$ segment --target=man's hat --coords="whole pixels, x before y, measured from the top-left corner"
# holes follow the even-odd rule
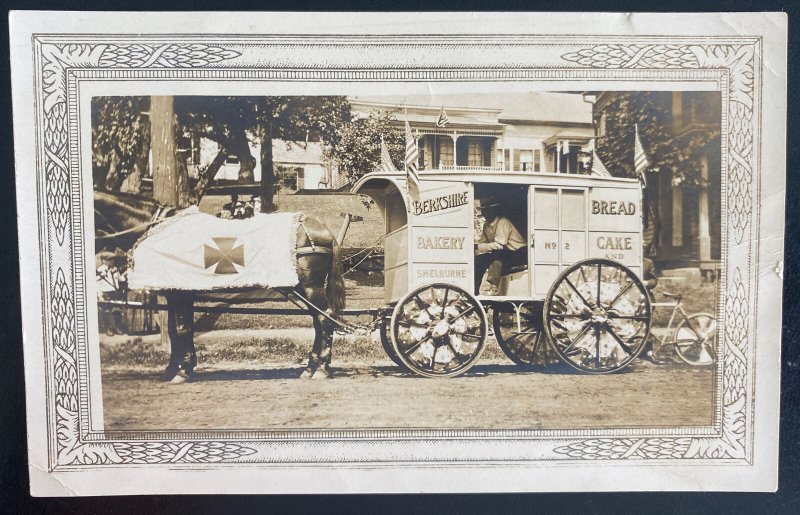
[[[497,198],[493,197],[486,197],[481,199],[480,200],[480,209],[492,208],[493,207],[495,208],[501,205]]]

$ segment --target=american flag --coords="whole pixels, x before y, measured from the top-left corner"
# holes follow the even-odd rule
[[[592,158],[591,175],[605,177],[611,177],[611,175],[606,168],[602,162],[597,154],[596,150],[592,149]]]
[[[643,187],[646,187],[646,180],[645,173],[646,169],[650,164],[643,147],[639,136],[638,127],[638,123],[635,127],[635,136],[634,159],[635,172],[640,179]]]
[[[405,124],[405,137],[406,141],[405,164],[407,175],[407,181],[409,185],[413,184],[417,188],[419,188],[419,175],[417,169],[417,163],[419,156],[419,152],[416,137],[412,134],[410,126],[406,117]]]
[[[440,111],[439,116],[436,122],[436,126],[440,128],[444,128],[449,122],[449,119],[445,110],[443,106],[442,106]]]
[[[393,173],[397,171],[391,158],[386,145],[384,141],[383,136],[381,136],[381,160],[380,167],[382,172],[387,173]]]

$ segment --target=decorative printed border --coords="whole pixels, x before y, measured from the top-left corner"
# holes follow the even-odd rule
[[[753,324],[758,263],[756,251],[759,171],[756,156],[760,143],[758,127],[761,98],[759,38],[549,36],[289,36],[271,37],[162,35],[155,37],[52,35],[33,36],[38,149],[37,176],[40,209],[39,232],[44,246],[42,288],[45,342],[50,471],[114,464],[244,463],[487,462],[525,462],[640,459],[670,461],[691,459],[704,464],[733,460],[752,464],[752,429],[754,356]],[[720,283],[724,305],[720,314],[724,328],[718,381],[721,415],[715,435],[702,437],[682,429],[642,431],[599,431],[586,437],[586,431],[528,432],[511,437],[496,431],[496,438],[520,442],[515,456],[494,454],[454,457],[448,453],[448,441],[410,430],[369,433],[368,437],[349,430],[338,438],[321,431],[314,442],[326,437],[326,453],[315,451],[305,458],[299,450],[307,437],[281,442],[267,438],[226,438],[194,433],[171,439],[122,440],[89,433],[86,418],[89,400],[86,373],[86,339],[79,337],[85,318],[83,270],[83,239],[76,115],[76,76],[92,71],[111,72],[121,79],[135,72],[138,79],[175,77],[190,70],[218,78],[244,72],[284,73],[284,80],[465,80],[523,80],[536,72],[567,80],[595,80],[605,77],[642,82],[652,78],[654,70],[687,80],[716,71],[723,79],[723,217],[723,272]],[[430,50],[435,56],[426,63],[396,61],[408,45]],[[451,56],[466,52],[476,57],[469,67]],[[352,445],[368,445],[355,454],[347,452]],[[492,431],[479,431],[473,437],[491,438]],[[416,451],[410,451],[409,438],[415,438]],[[405,439],[391,440],[400,431]]]

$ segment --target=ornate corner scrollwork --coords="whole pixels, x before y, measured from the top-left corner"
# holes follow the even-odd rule
[[[44,136],[47,212],[58,245],[63,245],[68,232],[70,207],[69,174],[67,159],[69,153],[66,120],[66,71],[71,68],[196,68],[211,66],[241,56],[239,52],[219,46],[203,44],[167,44],[155,45],[133,44],[71,44],[59,45],[45,42],[41,45],[42,65],[40,77],[44,94]]]

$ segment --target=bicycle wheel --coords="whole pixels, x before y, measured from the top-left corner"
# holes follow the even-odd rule
[[[713,315],[706,313],[696,313],[683,319],[676,328],[674,346],[677,356],[686,363],[695,366],[705,366],[713,364],[715,360],[716,334],[717,321]]]

